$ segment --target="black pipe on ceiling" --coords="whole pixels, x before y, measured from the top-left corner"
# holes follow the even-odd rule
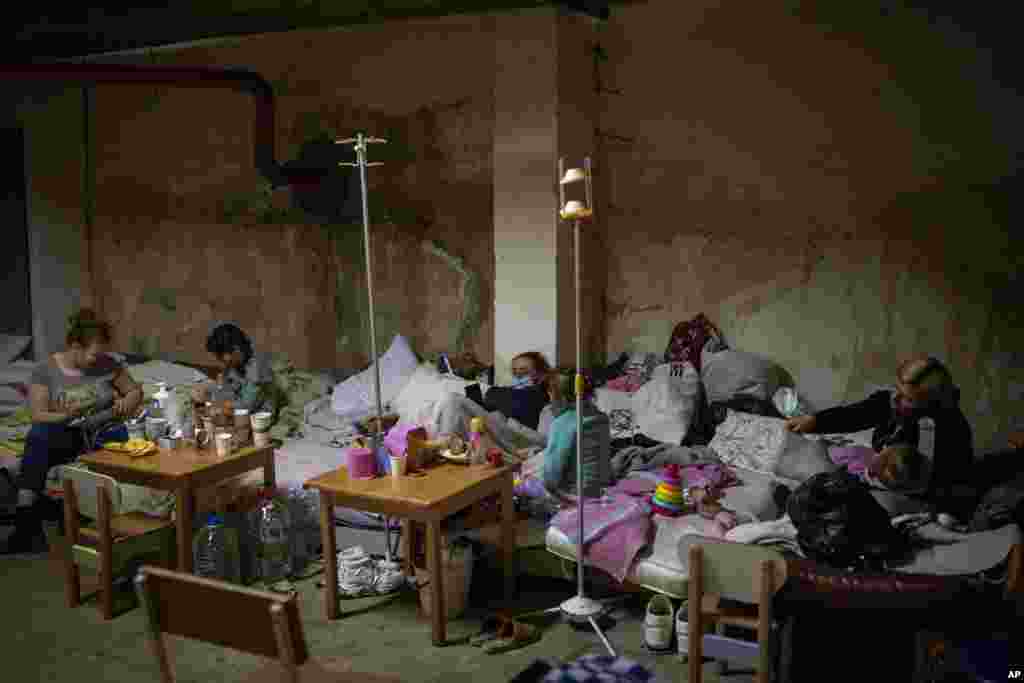
[[[257,73],[240,69],[217,69],[198,67],[173,67],[115,64],[59,64],[0,65],[0,83],[20,82],[33,84],[58,82],[94,84],[149,84],[173,87],[208,88],[224,88],[249,93],[254,99],[254,115],[252,127],[255,166],[274,188],[291,185],[296,189],[318,187],[322,179],[330,172],[331,168],[296,167],[278,162],[275,155],[275,101],[271,85]]]

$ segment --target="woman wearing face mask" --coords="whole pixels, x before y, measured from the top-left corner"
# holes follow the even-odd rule
[[[7,553],[28,552],[43,535],[41,523],[43,518],[58,519],[58,512],[43,493],[49,468],[73,461],[87,446],[86,429],[94,421],[129,417],[137,412],[143,397],[142,390],[117,359],[105,353],[112,336],[111,326],[90,310],[84,309],[70,317],[66,338],[67,348],[49,356],[37,365],[31,376],[29,400],[33,424],[28,434],[16,484],[18,491],[15,532],[8,540]],[[74,419],[87,416],[82,426]],[[121,426],[121,435],[127,439],[127,431]]]
[[[454,435],[465,436],[472,417],[485,417],[492,436],[500,447],[512,453],[525,440],[540,447],[545,443],[546,425],[550,423],[550,414],[545,409],[548,403],[548,395],[543,379],[551,369],[543,355],[537,352],[527,352],[515,357],[512,362],[513,384],[508,387],[491,387],[480,404],[464,395],[449,393],[440,400],[435,408],[434,421],[436,434],[442,438]]]
[[[914,448],[919,448],[919,419],[927,417],[935,422],[934,448],[925,498],[941,511],[952,511],[958,508],[954,487],[968,483],[973,460],[973,437],[971,428],[959,407],[959,389],[954,385],[949,370],[934,358],[916,356],[898,366],[896,391],[878,391],[859,403],[827,409],[814,415],[792,418],[786,421],[786,428],[797,433],[850,433],[873,428],[872,447],[879,454],[892,444],[907,444]]]

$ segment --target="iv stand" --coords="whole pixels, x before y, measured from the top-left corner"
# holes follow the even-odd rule
[[[372,259],[371,238],[368,209],[368,196],[366,168],[370,166],[382,166],[383,162],[367,162],[367,149],[369,144],[387,144],[387,139],[366,136],[360,132],[356,137],[336,140],[334,144],[354,144],[357,162],[339,162],[340,166],[358,167],[360,175],[361,197],[364,239],[364,250],[367,278],[371,351],[373,362],[376,393],[377,427],[371,434],[373,453],[376,458],[383,443],[383,407],[381,389],[381,377],[378,356],[375,321],[374,286]],[[388,563],[393,563],[390,540],[390,521],[386,516],[384,520],[385,532],[385,558]]]

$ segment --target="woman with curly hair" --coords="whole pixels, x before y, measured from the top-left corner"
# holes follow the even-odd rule
[[[122,419],[138,413],[143,397],[142,388],[134,381],[121,362],[106,352],[112,336],[111,326],[89,309],[83,309],[69,318],[65,350],[54,353],[37,364],[30,379],[29,398],[32,420],[16,482],[18,491],[15,532],[9,539],[5,553],[27,552],[33,549],[34,542],[43,536],[41,522],[43,518],[60,519],[56,507],[42,494],[49,468],[73,461],[87,446],[86,430],[113,419]]]
[[[230,400],[236,408],[243,408],[254,412],[274,409],[274,376],[267,356],[255,353],[250,338],[237,325],[226,323],[215,327],[207,338],[206,350],[214,356],[222,371],[215,382],[199,385],[193,389],[193,399],[200,402]]]

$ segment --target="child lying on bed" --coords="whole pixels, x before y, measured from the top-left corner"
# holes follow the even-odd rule
[[[833,447],[829,452],[835,464],[846,467],[848,471],[876,487],[899,491],[907,491],[923,489],[927,483],[930,471],[927,459],[914,448],[906,444],[896,444],[885,447],[880,453],[866,446]]]

